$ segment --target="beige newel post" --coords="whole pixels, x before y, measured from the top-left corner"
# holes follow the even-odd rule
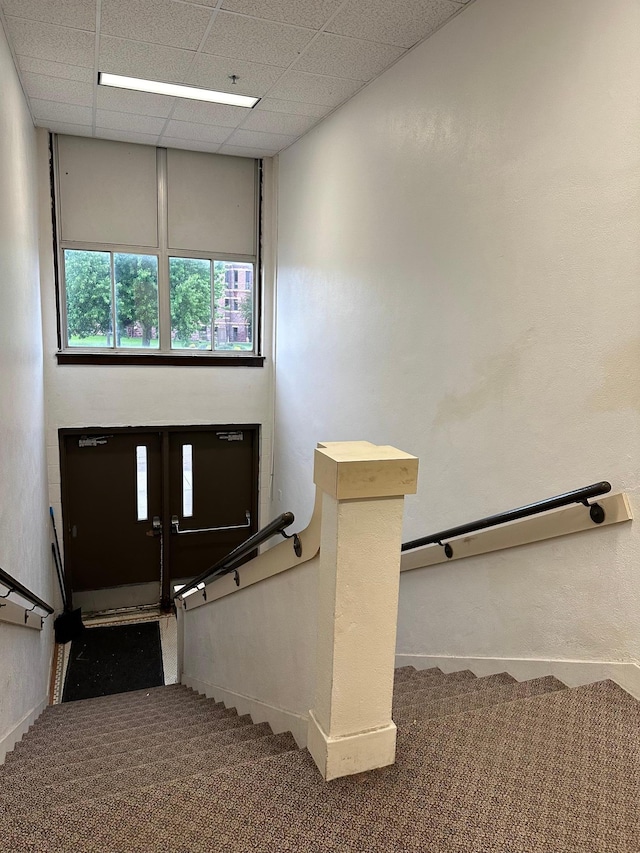
[[[396,728],[391,717],[399,580],[401,536],[404,495],[416,492],[418,459],[392,447],[374,445],[368,442],[321,443],[315,452],[314,481],[323,494],[318,597],[318,629],[316,695],[309,719],[308,747],[324,778],[328,780],[392,764],[395,759]]]

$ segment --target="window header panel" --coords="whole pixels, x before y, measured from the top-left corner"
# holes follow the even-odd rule
[[[168,149],[167,154],[168,244],[170,248],[237,255],[256,256],[256,161],[252,159],[173,149]]]
[[[62,241],[101,244],[158,247],[158,222],[156,149],[150,146],[63,135],[58,137],[58,174],[60,230]]]

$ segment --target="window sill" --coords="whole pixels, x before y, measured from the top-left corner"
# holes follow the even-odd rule
[[[131,354],[127,353],[93,352],[77,352],[61,351],[56,354],[58,364],[65,365],[94,365],[163,366],[236,367],[262,367],[266,357],[253,354],[237,355],[207,354],[191,354],[181,355],[166,353]]]

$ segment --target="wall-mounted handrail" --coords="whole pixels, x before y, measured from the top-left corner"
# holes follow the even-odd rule
[[[45,611],[49,615],[55,612],[53,608],[37,596],[26,587],[1,568],[0,569],[0,584],[10,591],[7,594],[0,597],[4,598],[14,593],[29,601],[35,606],[39,607]]]
[[[443,530],[439,532],[404,543],[401,547],[403,552],[433,544],[438,544],[443,546],[448,557],[452,556],[451,548],[445,541],[482,530],[573,504],[582,503],[588,507],[592,521],[596,524],[603,523],[605,516],[604,511],[597,503],[589,504],[589,499],[611,492],[611,483],[604,481],[598,483],[587,486],[530,504],[480,519],[469,523]]]
[[[283,531],[294,522],[295,518],[292,512],[285,512],[247,539],[219,561],[204,571],[188,584],[182,587],[173,594],[172,599],[180,598],[191,591],[197,588],[203,583],[232,572],[236,571],[239,563],[244,557],[261,544],[273,536],[279,533],[286,538],[290,538]],[[294,536],[294,548],[298,547],[297,542],[297,536]]]

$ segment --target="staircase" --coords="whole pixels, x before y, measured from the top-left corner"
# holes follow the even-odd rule
[[[270,728],[178,685],[49,707],[0,768],[0,850],[16,851],[169,851],[173,853],[279,851],[396,851],[494,853],[638,853],[640,849],[640,704],[611,681],[570,689],[551,676],[520,683],[505,673],[477,679],[469,670],[445,675],[438,668],[418,671],[408,666],[395,671],[394,718],[398,726],[397,763],[389,768],[324,783],[306,750],[298,750],[290,734],[273,734]]]

